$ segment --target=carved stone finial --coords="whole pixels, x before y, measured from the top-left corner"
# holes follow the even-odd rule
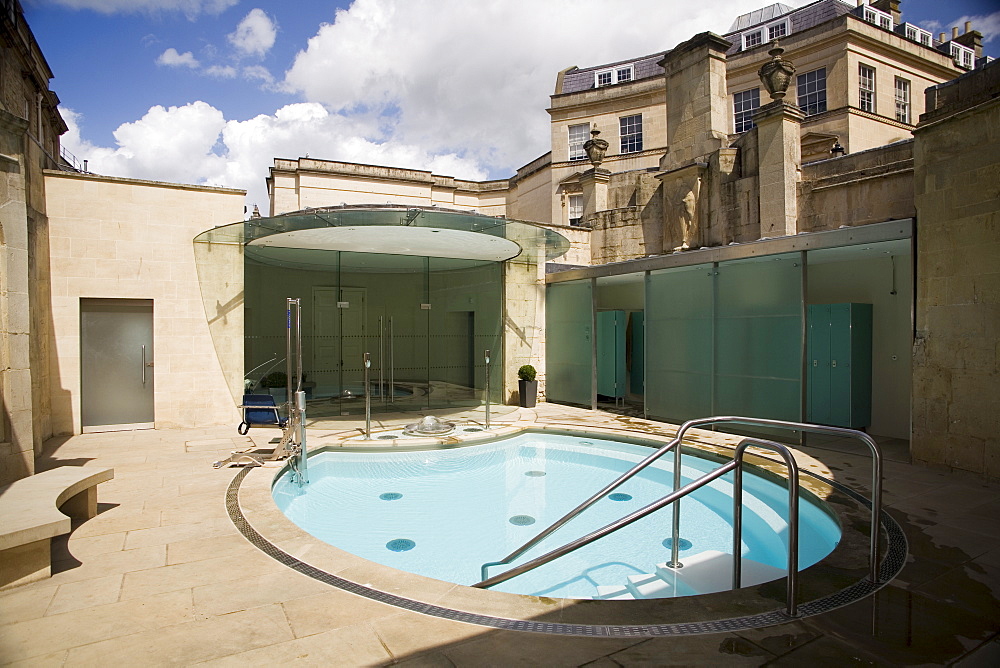
[[[758,71],[759,78],[770,95],[771,99],[776,101],[784,98],[792,77],[796,70],[791,62],[780,58],[785,49],[778,46],[778,40],[774,40],[771,48],[768,52],[772,59],[764,64]]]
[[[596,169],[603,161],[607,149],[609,145],[607,141],[599,138],[600,130],[596,129],[591,129],[591,138],[584,143],[583,148],[592,164]]]

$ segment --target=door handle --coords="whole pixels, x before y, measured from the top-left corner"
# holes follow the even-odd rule
[[[142,384],[145,385],[146,383],[146,348],[143,343],[141,346],[142,357],[141,362],[141,370]]]

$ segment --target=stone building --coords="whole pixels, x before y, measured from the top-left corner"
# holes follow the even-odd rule
[[[15,0],[4,0],[0,5],[0,197],[0,485],[32,473],[44,440],[52,435],[48,365],[51,353],[48,335],[51,313],[49,269],[49,233],[43,171],[66,163],[60,156],[59,136],[68,129],[57,109],[58,97],[48,88],[52,73]]]
[[[545,152],[509,178],[477,183],[423,171],[304,158],[276,158],[269,172],[269,216],[244,218],[243,191],[93,175],[58,157],[59,117],[47,70],[14,1],[4,13],[2,268],[2,482],[32,473],[33,455],[47,436],[90,430],[237,423],[240,393],[282,362],[288,296],[303,299],[304,383],[328,415],[357,414],[362,353],[371,352],[380,410],[422,410],[479,404],[488,377],[493,401],[516,401],[516,368],[537,365],[548,399],[588,406],[622,401],[651,417],[674,421],[720,413],[850,424],[885,438],[908,439],[915,459],[998,477],[996,419],[982,397],[997,397],[997,166],[996,135],[1000,68],[983,58],[975,30],[935,38],[899,20],[899,2],[884,0],[859,6],[822,0],[796,10],[777,4],[739,17],[725,36],[705,32],[658,54],[559,73],[548,112],[553,136]],[[813,355],[822,333],[812,326],[837,310],[871,330],[852,358]],[[109,392],[94,341],[119,341],[122,323],[142,325],[128,348],[126,401]],[[759,77],[768,68],[790,73],[786,92]],[[847,391],[833,391],[832,368],[849,369]]]

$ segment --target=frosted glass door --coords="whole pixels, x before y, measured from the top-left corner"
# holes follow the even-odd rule
[[[712,405],[713,339],[713,266],[708,264],[651,272],[647,279],[645,322],[646,375],[645,382],[646,410],[652,416],[678,422],[711,415]]]
[[[549,400],[590,406],[593,400],[593,305],[591,280],[582,280],[548,285],[546,293],[546,396]]]
[[[154,415],[153,318],[153,300],[115,300],[81,299],[81,410],[83,431],[107,431],[153,427]]]

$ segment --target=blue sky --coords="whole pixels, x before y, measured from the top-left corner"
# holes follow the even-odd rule
[[[265,204],[263,180],[274,157],[304,156],[422,168],[465,178],[503,178],[547,149],[550,140],[546,109],[557,71],[571,65],[587,66],[664,50],[702,30],[724,33],[737,15],[761,7],[766,1],[701,0],[678,17],[675,2],[652,0],[611,3],[603,0],[361,0],[332,2],[252,0],[22,0],[26,17],[56,77],[51,82],[72,128],[62,142],[95,172],[160,180],[216,184],[249,189],[248,203]],[[929,28],[935,35],[969,19],[986,37],[986,53],[1000,57],[1000,4],[995,0],[902,0],[903,19]]]

